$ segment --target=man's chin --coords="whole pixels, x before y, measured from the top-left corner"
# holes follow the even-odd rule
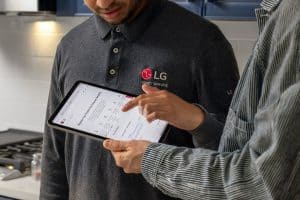
[[[122,23],[124,21],[120,20],[111,20],[103,18],[103,20],[112,25],[117,25]]]
[[[105,21],[110,24],[115,25],[122,24],[120,23],[124,22],[124,19],[120,17],[118,18],[108,18],[104,16],[100,13],[99,12],[95,12],[95,14],[96,14]]]

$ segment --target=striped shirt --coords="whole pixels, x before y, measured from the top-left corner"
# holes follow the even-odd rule
[[[261,8],[256,11],[260,35],[247,64],[233,98],[224,128],[218,151],[201,148],[184,148],[154,143],[147,148],[142,161],[142,174],[147,181],[166,194],[174,197],[191,200],[196,199],[243,199],[248,200],[252,199],[263,200],[267,199],[294,200],[300,200],[300,87],[300,0],[264,0],[261,4]],[[215,133],[213,124],[210,120],[211,117],[209,113],[206,121],[203,125],[206,130],[211,129],[211,133]],[[201,135],[201,126],[195,135]]]

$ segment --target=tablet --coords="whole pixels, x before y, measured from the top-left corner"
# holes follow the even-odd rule
[[[163,134],[167,127],[167,121],[157,120],[150,123],[140,114],[137,107],[134,108],[126,112],[122,112],[121,109],[127,102],[136,96],[131,94],[82,81],[77,81],[55,111],[50,117],[48,121],[48,125],[53,128],[62,130],[71,133],[102,140],[108,138],[119,140],[145,140],[153,142],[158,142]]]

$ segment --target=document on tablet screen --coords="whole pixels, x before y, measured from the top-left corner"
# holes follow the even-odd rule
[[[158,142],[167,125],[167,122],[160,120],[156,120],[151,123],[147,122],[145,118],[140,114],[137,107],[134,108],[126,112],[122,112],[121,109],[127,102],[133,98],[127,95],[85,83],[79,83],[72,93],[64,103],[64,104],[53,119],[51,123],[64,127],[73,129],[88,133],[92,135],[119,140],[130,140],[134,139],[141,140],[146,140],[154,142]]]

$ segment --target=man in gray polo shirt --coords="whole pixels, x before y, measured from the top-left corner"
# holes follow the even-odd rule
[[[103,145],[112,151],[116,159],[117,164],[129,173],[142,173],[148,182],[170,196],[188,200],[208,199],[215,200],[300,200],[300,194],[300,41],[300,0],[263,0],[260,7],[256,12],[260,35],[236,90],[232,101],[224,128],[219,130],[215,124],[214,116],[207,112],[205,114],[199,108],[197,116],[188,115],[184,118],[180,116],[192,107],[174,95],[165,91],[155,91],[144,84],[143,88],[148,94],[136,98],[125,107],[124,111],[136,105],[144,106],[157,101],[159,94],[163,93],[164,98],[159,98],[159,105],[146,109],[145,117],[156,111],[157,118],[169,121],[175,126],[179,126],[186,129],[191,125],[195,127],[190,121],[198,121],[199,127],[192,132],[196,138],[205,131],[214,134],[218,132],[223,132],[218,151],[201,148],[180,148],[169,145],[154,143],[150,144],[146,141],[130,141],[125,142],[106,140]],[[166,99],[173,105],[173,110],[164,106]],[[182,108],[185,112],[173,112]],[[163,111],[159,108],[164,107]]]
[[[228,110],[229,103],[238,80],[238,72],[231,47],[216,26],[194,14],[189,12],[173,3],[163,0],[86,0],[86,3],[96,14],[72,30],[62,39],[57,49],[53,68],[47,113],[47,117],[51,114],[75,82],[81,80],[135,94],[142,94],[141,85],[147,83],[159,88],[171,91],[188,102],[201,104],[211,113],[222,121]],[[55,199],[102,200],[144,200],[171,199],[147,183],[141,175],[128,175],[115,165],[114,160],[109,151],[105,150],[99,142],[90,139],[69,134],[46,127],[44,137],[42,175],[40,199],[50,200]],[[185,131],[172,127],[169,134],[163,142],[179,146],[194,147],[192,137]],[[218,145],[219,136],[210,137],[204,134],[202,140],[197,140],[197,145],[214,148]]]

